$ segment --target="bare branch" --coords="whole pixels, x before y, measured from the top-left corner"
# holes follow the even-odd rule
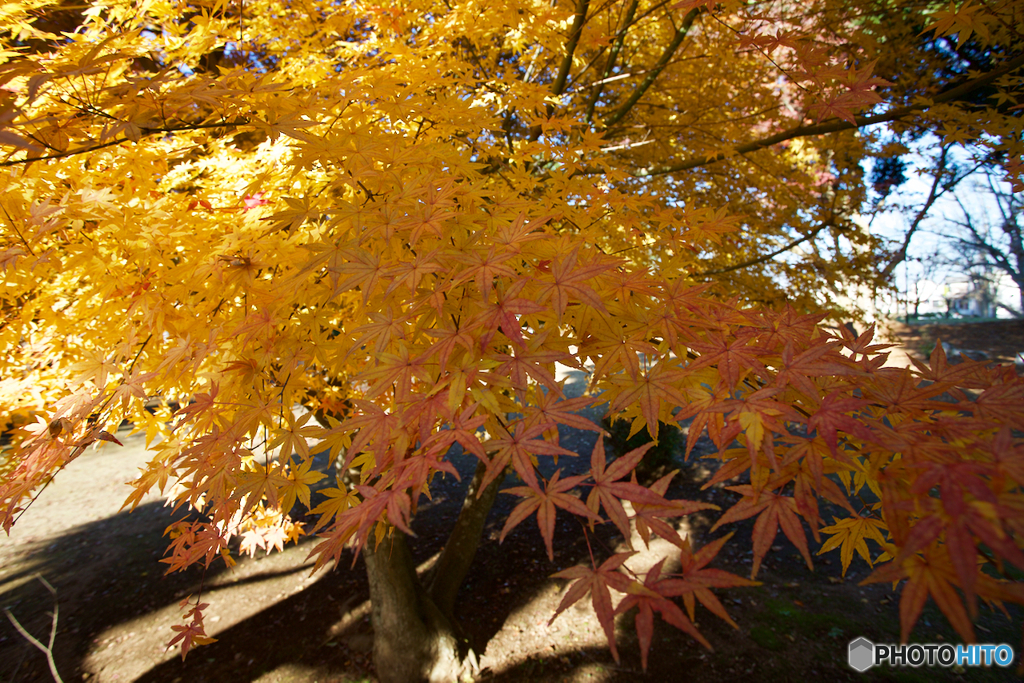
[[[993,261],[995,266],[1000,269],[1012,274],[1013,270],[1008,258],[985,236],[984,237],[974,223],[967,209],[958,196],[956,200],[964,216],[964,221],[958,224],[970,233],[970,239],[958,237],[954,240],[964,249],[977,254],[984,253]],[[985,265],[983,262],[971,265]]]
[[[951,144],[943,144],[941,148],[932,183],[928,196],[915,217],[905,235],[900,249],[881,272],[881,278],[889,278],[898,265],[906,259],[909,246],[913,236],[920,226],[930,209],[938,198],[953,186],[953,185],[943,185],[942,180],[945,174],[948,153],[951,148]],[[954,184],[960,179],[955,179]]]
[[[6,615],[20,635],[26,639],[29,643],[45,654],[51,674],[56,683],[62,683],[53,656],[53,648],[57,631],[59,610],[56,589],[40,575],[35,576],[47,589],[54,597],[54,609],[51,616],[51,629],[48,647],[45,646],[28,632],[13,615],[9,609],[3,609]]]

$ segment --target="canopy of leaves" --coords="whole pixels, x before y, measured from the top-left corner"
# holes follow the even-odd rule
[[[168,562],[171,570],[228,556],[231,536],[243,535],[243,550],[270,549],[303,532],[285,514],[296,501],[310,507],[310,452],[328,448],[361,473],[356,484],[340,483],[319,506],[318,566],[393,526],[404,531],[435,475],[455,472],[446,455],[455,442],[484,463],[489,481],[512,471],[523,483],[507,492],[521,498],[506,529],[534,515],[550,552],[556,515],[609,520],[625,531],[627,500],[641,535],[663,534],[684,551],[683,574],[629,576],[615,557],[593,569],[566,572],[578,600],[589,590],[611,640],[609,588],[626,594],[617,611],[638,607],[637,628],[646,651],[654,612],[693,635],[694,598],[728,620],[709,588],[745,583],[705,567],[722,544],[695,551],[666,521],[707,505],[665,499],[668,479],[644,488],[595,450],[587,474],[543,479],[537,464],[573,455],[557,444],[555,427],[581,419],[553,400],[564,395],[554,364],[589,369],[589,393],[572,411],[597,399],[656,438],[659,423],[693,418],[689,444],[705,429],[719,448],[718,481],[747,477],[719,524],[756,516],[754,573],[780,527],[811,562],[803,524],[819,537],[818,496],[845,507],[852,516],[826,528],[847,565],[854,551],[881,566],[877,579],[906,579],[904,638],[930,593],[967,639],[964,604],[1023,598],[999,576],[1006,562],[1024,568],[1021,551],[1024,384],[1010,369],[947,362],[940,350],[918,369],[883,368],[884,352],[871,335],[831,337],[806,310],[827,300],[829,288],[871,281],[875,242],[854,219],[864,193],[860,163],[870,140],[856,129],[871,123],[912,120],[949,136],[970,136],[1004,155],[1009,176],[1020,173],[1020,4],[995,2],[889,20],[875,2],[754,3],[513,1],[484,12],[475,1],[174,3],[101,0],[74,10],[45,0],[24,0],[0,7],[1,244],[0,407],[18,429],[0,469],[0,516],[7,531],[48,478],[125,418],[159,440],[126,505],[135,505],[154,486],[205,517],[175,527]],[[877,59],[929,59],[928,49],[898,41],[908,25],[940,35],[973,35],[988,52],[984,70],[921,92],[874,76]],[[198,604],[177,636],[184,648],[207,640]],[[983,86],[1012,107],[980,111],[969,97]],[[691,618],[670,600],[682,595]]]

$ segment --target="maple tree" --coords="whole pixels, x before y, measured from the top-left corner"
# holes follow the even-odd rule
[[[555,574],[572,581],[558,612],[589,595],[617,659],[613,617],[632,610],[645,665],[655,614],[709,646],[694,625],[696,602],[733,624],[711,589],[750,585],[780,528],[813,567],[807,532],[848,566],[855,552],[877,568],[867,581],[904,581],[900,609],[904,640],[930,596],[968,641],[977,602],[1024,602],[1006,567],[1024,568],[1022,551],[1024,383],[1011,368],[947,360],[941,348],[913,368],[883,367],[886,346],[821,326],[830,291],[877,280],[872,264],[879,245],[855,219],[865,195],[860,161],[872,152],[874,124],[930,126],[951,143],[968,137],[1000,158],[1006,178],[1021,183],[1021,7],[1013,1],[898,9],[888,3],[588,2],[566,5],[520,0],[484,14],[475,2],[99,2],[83,7],[24,0],[4,5],[0,103],[3,185],[1,405],[16,430],[0,467],[0,515],[8,532],[36,494],[61,468],[126,419],[145,432],[153,455],[125,503],[132,508],[156,488],[183,510],[201,511],[170,528],[169,571],[231,558],[234,536],[242,553],[279,547],[308,531],[288,514],[298,504],[315,516],[317,569],[351,552],[365,558],[372,592],[376,671],[382,680],[453,679],[463,662],[452,611],[498,491],[519,498],[501,533],[533,519],[552,558],[554,520],[566,514],[671,541],[679,547],[681,571],[630,572],[627,552]],[[714,528],[756,516],[751,580],[708,567],[728,537],[697,548],[670,521],[713,505],[667,498],[671,475],[645,486],[632,475],[646,446],[608,462],[601,437],[580,474],[544,473],[578,455],[558,444],[557,426],[602,431],[576,413],[597,402],[657,439],[660,423],[690,420],[686,452],[707,432],[720,465],[708,486],[728,482],[740,500],[719,516]],[[427,585],[416,577],[406,539],[420,499],[436,476],[459,476],[448,457],[456,443],[479,461],[462,510]],[[875,75],[949,56],[907,35],[979,41],[986,67],[955,70],[937,85]],[[329,450],[347,474],[314,505],[312,451]],[[186,651],[208,641],[199,597],[189,600],[173,641]],[[587,371],[588,393],[566,401],[555,363]],[[849,515],[827,523],[818,512],[823,499]]]

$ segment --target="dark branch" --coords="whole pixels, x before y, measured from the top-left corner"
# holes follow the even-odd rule
[[[557,97],[563,93],[571,68],[575,51],[585,22],[590,0],[578,0],[568,41],[566,45],[566,52],[555,81],[552,87],[552,94]]]
[[[605,127],[610,128],[623,119],[646,92],[671,60],[677,50],[685,39],[693,23],[702,10],[693,8],[684,18],[682,24],[676,32],[671,43],[666,49],[655,66],[650,71],[645,78],[621,107],[604,120]]]
[[[86,153],[128,142],[136,142],[126,137],[54,154],[0,162],[0,167],[7,167],[41,161],[64,158]],[[249,125],[249,121],[239,121],[233,122],[222,122],[154,128],[140,127],[142,131],[139,138],[155,135],[216,128],[229,128]]]
[[[821,223],[808,233],[773,251],[753,259],[734,265],[704,272],[693,274],[693,277],[701,277],[726,273],[765,263],[780,254],[785,252],[802,243],[815,238],[819,233],[827,227],[834,226],[834,222],[831,219]]]
[[[566,53],[561,64],[555,81],[552,86],[552,94],[557,97],[563,93],[572,64],[574,55],[586,18],[586,14],[589,7],[589,0],[578,0],[572,25],[566,46]],[[530,141],[536,141],[542,133],[542,126],[538,124],[533,127],[530,132]],[[554,111],[553,105],[548,104],[546,108],[546,114],[550,118]]]
[[[938,198],[959,181],[959,178],[954,178],[952,183],[946,185],[942,182],[946,169],[947,155],[952,145],[944,144],[941,149],[937,163],[933,180],[927,199],[918,211],[905,236],[900,249],[881,272],[881,276],[884,280],[889,278],[898,265],[906,259],[909,246],[913,236],[920,226],[932,206]]]
[[[898,120],[915,113],[925,111],[935,105],[958,100],[989,84],[998,78],[1014,71],[1024,65],[1024,52],[1007,62],[1003,66],[934,96],[930,102],[894,108],[887,112],[869,116],[855,116],[853,122],[835,118],[813,125],[796,127],[765,138],[740,145],[727,153],[721,152],[709,157],[694,158],[658,168],[641,169],[634,176],[641,177],[670,174],[713,164],[732,156],[743,155],[769,147],[788,140],[837,132]],[[604,173],[603,169],[593,167],[578,171],[582,174],[592,175]]]
[[[587,106],[585,118],[588,125],[592,122],[595,106],[603,91],[606,80],[609,78],[620,53],[629,29],[632,25],[634,16],[640,0],[633,0],[627,10],[626,15],[604,69],[603,76],[595,87]]]

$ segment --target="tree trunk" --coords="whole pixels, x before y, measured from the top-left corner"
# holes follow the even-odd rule
[[[473,479],[469,485],[459,517],[440,556],[431,573],[428,583],[431,598],[444,614],[452,619],[458,591],[469,570],[480,543],[484,525],[498,493],[498,489],[504,478],[503,474],[498,476],[480,493],[480,487],[486,472],[486,465],[481,461],[478,465]]]
[[[375,549],[372,535],[364,549],[372,606],[371,616],[374,633],[374,662],[381,682],[454,681],[468,668],[476,668],[476,656],[464,645],[460,649],[460,632],[453,616],[457,592],[471,565],[480,541],[486,519],[495,499],[503,476],[499,476],[478,496],[486,468],[481,462],[468,489],[458,520],[427,581],[420,583],[405,535],[396,529]],[[466,664],[461,660],[464,653],[469,654]]]
[[[451,622],[437,608],[417,579],[415,568],[404,534],[392,527],[389,534],[376,549],[372,534],[363,551],[367,569],[372,607],[371,618],[374,634],[373,658],[378,678],[383,683],[445,683],[459,680],[461,667],[458,645]]]

